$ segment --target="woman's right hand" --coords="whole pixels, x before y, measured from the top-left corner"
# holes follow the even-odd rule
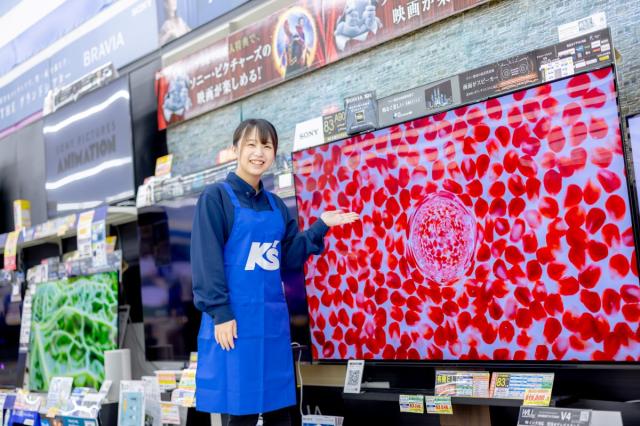
[[[217,343],[225,350],[230,350],[235,348],[234,339],[237,339],[237,324],[235,319],[221,324],[215,325],[214,330],[214,336]]]

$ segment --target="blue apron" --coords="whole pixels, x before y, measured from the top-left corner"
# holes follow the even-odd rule
[[[235,349],[226,352],[215,342],[213,321],[209,314],[203,314],[198,339],[198,361],[196,377],[196,406],[199,411],[240,415],[263,413],[294,405],[296,401],[293,359],[290,343],[289,317],[280,274],[280,246],[285,230],[281,212],[270,193],[266,193],[272,210],[258,212],[241,206],[231,187],[225,182],[223,186],[231,198],[234,208],[234,221],[231,233],[224,247],[224,264],[231,305],[238,326],[238,337],[235,341]]]

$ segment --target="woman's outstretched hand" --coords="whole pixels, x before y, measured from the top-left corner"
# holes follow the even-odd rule
[[[334,211],[328,211],[321,214],[321,220],[329,227],[342,225],[354,222],[360,219],[359,214],[352,212],[344,212],[340,210]]]

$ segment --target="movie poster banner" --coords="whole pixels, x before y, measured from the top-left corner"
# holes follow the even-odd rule
[[[378,1],[364,0],[323,0],[323,17],[327,35],[327,54],[328,62],[334,61],[408,33],[412,31],[489,1],[490,0],[382,0]]]
[[[199,52],[166,67],[156,76],[156,91],[158,98],[158,121],[160,129],[184,121],[233,101],[240,99],[299,75],[450,16],[491,0],[327,0],[321,1],[301,0],[294,4],[230,35],[226,38]]]
[[[160,129],[191,118],[279,83],[325,64],[324,39],[321,29],[321,9],[310,0],[300,2],[236,32],[204,49],[164,68],[156,77],[156,91],[158,98],[158,121]]]

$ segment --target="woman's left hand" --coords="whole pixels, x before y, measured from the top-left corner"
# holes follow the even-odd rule
[[[321,220],[329,227],[342,225],[350,223],[360,219],[359,214],[352,212],[344,212],[340,210],[334,211],[328,211],[321,214]]]

